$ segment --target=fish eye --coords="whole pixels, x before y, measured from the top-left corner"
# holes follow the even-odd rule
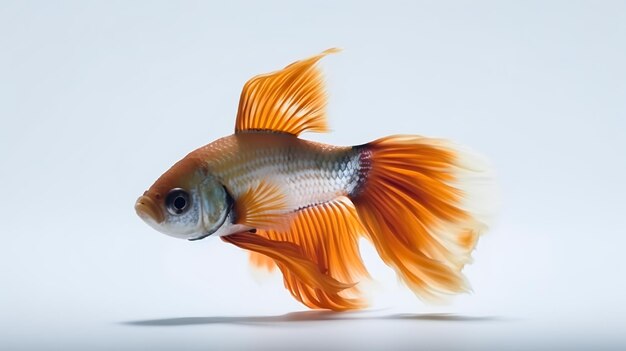
[[[168,212],[174,215],[179,215],[185,212],[190,206],[190,198],[188,193],[184,189],[176,188],[170,191],[167,196],[165,200],[165,204],[167,208]]]

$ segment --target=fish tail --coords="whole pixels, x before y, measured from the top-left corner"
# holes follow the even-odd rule
[[[360,153],[359,184],[350,195],[366,233],[367,238],[372,242],[383,261],[395,270],[401,280],[420,297],[430,300],[440,298],[445,295],[469,291],[469,286],[461,271],[464,265],[471,262],[471,255],[480,234],[486,231],[493,190],[487,168],[480,159],[442,140],[406,135],[387,137],[356,147]]]

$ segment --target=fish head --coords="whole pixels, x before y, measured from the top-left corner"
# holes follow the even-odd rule
[[[224,186],[211,174],[203,163],[192,158],[187,157],[176,164],[160,177],[135,203],[135,209],[140,218],[159,232],[173,237],[191,240],[201,239],[217,232],[225,225],[232,209],[232,199]]]

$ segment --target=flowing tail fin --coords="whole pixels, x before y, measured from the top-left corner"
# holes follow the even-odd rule
[[[480,208],[482,201],[490,202],[488,198],[492,192],[486,167],[477,164],[468,154],[461,152],[445,141],[414,136],[400,136],[386,137],[358,147],[361,151],[361,183],[350,196],[369,237],[380,256],[417,295],[423,298],[432,299],[445,295],[467,291],[469,287],[461,271],[464,265],[471,262],[471,255],[480,234],[486,230],[486,217],[490,211],[486,207]]]

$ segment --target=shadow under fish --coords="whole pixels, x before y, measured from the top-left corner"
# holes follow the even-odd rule
[[[179,326],[202,325],[220,324],[243,325],[267,325],[287,323],[306,322],[335,321],[424,321],[447,322],[490,322],[503,320],[502,318],[491,316],[470,316],[444,313],[422,314],[395,314],[375,316],[367,315],[358,312],[340,313],[329,311],[306,311],[302,312],[294,312],[281,315],[271,316],[222,316],[200,317],[186,317],[154,319],[130,321],[122,322],[123,325],[152,327],[165,326]]]

